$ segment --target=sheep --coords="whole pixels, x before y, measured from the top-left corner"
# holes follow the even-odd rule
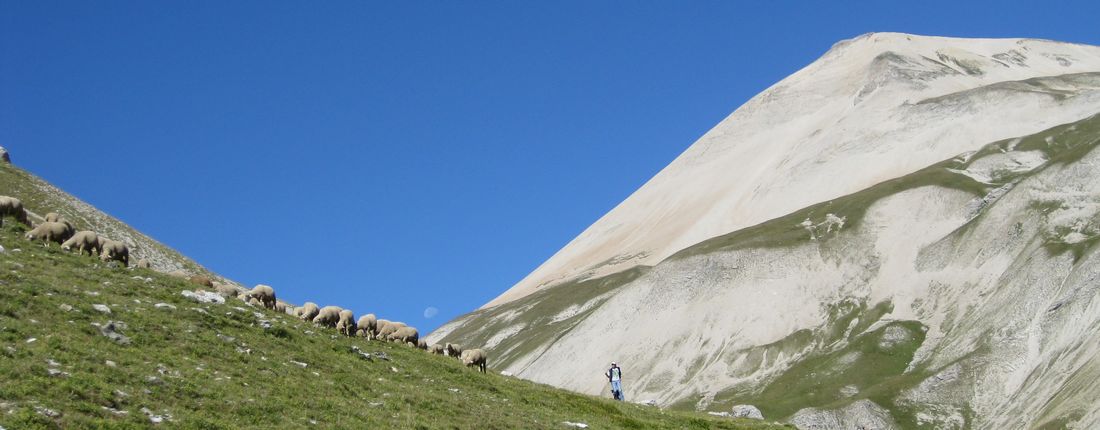
[[[37,226],[25,235],[26,239],[32,241],[36,240],[45,242],[48,248],[50,242],[62,244],[72,236],[67,226],[63,224],[55,222],[46,222]]]
[[[413,347],[418,347],[419,335],[417,330],[412,327],[405,326],[397,329],[385,338],[389,341],[395,341],[410,345]]]
[[[253,289],[246,293],[249,298],[254,298],[261,303],[263,307],[270,309],[275,309],[275,306],[277,299],[273,288],[267,285],[259,284],[254,287]]]
[[[0,225],[2,225],[2,218],[5,216],[10,216],[14,218],[19,222],[27,226],[30,226],[23,204],[19,199],[12,197],[4,196],[0,196]]]
[[[286,303],[281,301],[277,301],[275,305],[274,310],[279,313],[286,313],[287,304]]]
[[[432,344],[428,349],[429,352],[434,355],[445,355],[445,350],[443,346],[444,345],[436,344]]]
[[[151,269],[151,263],[147,260],[143,258],[136,263],[136,267],[146,269]]]
[[[167,275],[178,278],[186,279],[190,276],[187,273],[181,270],[174,270],[170,272]]]
[[[353,311],[345,309],[340,311],[338,315],[338,321],[335,328],[342,334],[349,337],[355,336],[357,329],[357,324],[354,318]]]
[[[336,306],[326,306],[320,309],[316,317],[314,317],[312,321],[316,324],[329,327],[335,327],[340,318],[341,307]]]
[[[231,285],[218,282],[213,282],[213,287],[215,292],[219,295],[227,299],[238,297],[239,295],[243,293],[238,287]]]
[[[425,340],[421,339],[419,339],[416,346],[419,349],[423,350],[427,350],[428,349],[428,345]]]
[[[447,343],[444,351],[444,355],[454,358],[459,358],[463,351],[461,347],[457,344]]]
[[[388,340],[388,336],[396,331],[401,328],[407,326],[403,323],[399,322],[391,322],[387,321],[385,325],[379,324],[378,328],[378,332],[376,338],[384,340]]]
[[[198,285],[206,287],[214,287],[213,280],[209,276],[203,275],[194,275],[189,278],[189,282]]]
[[[368,315],[361,316],[357,322],[357,330],[356,334],[360,337],[363,337],[368,339],[372,339],[377,331],[377,317],[373,314],[366,314]]]
[[[79,254],[83,255],[87,251],[89,255],[97,255],[101,252],[97,233],[90,231],[79,231],[61,245],[61,249],[68,251],[74,248],[76,248]]]
[[[461,355],[461,360],[464,365],[468,367],[476,365],[482,373],[485,373],[487,368],[487,355],[482,349],[472,349],[464,351]]]
[[[318,315],[319,311],[318,305],[312,302],[306,302],[303,306],[296,309],[296,316],[304,321],[311,321]]]
[[[258,307],[266,307],[263,302],[262,302],[258,299],[256,297],[248,296],[247,298],[247,302],[246,302],[249,306]]]
[[[60,218],[60,215],[54,212],[51,212],[46,214],[44,218],[45,222],[59,222]]]
[[[118,241],[108,240],[103,244],[100,259],[104,262],[112,261],[112,260],[121,262],[125,268],[129,266],[129,250],[126,244]]]

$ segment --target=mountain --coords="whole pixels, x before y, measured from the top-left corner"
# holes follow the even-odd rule
[[[769,419],[784,419],[803,428],[1095,428],[1100,426],[1100,389],[1090,382],[1100,373],[1100,260],[1095,247],[1100,235],[1100,157],[1094,150],[1100,138],[1100,47],[1032,39],[963,39],[876,32],[837,44],[819,59],[751,99],[687,149],[682,155],[519,283],[486,305],[435,330],[429,340],[484,345],[498,358],[498,367],[521,377],[589,394],[604,389],[598,370],[614,359],[623,364],[634,396],[678,408],[714,410],[745,402],[758,406]]]
[[[774,423],[671,411],[582,395],[502,375],[480,373],[456,360],[394,343],[338,336],[334,329],[323,328],[271,310],[254,308],[233,299],[223,303],[199,303],[181,294],[199,287],[184,279],[153,270],[105,265],[95,258],[27,242],[22,236],[28,228],[8,217],[0,228],[0,401],[0,429],[106,428],[265,429],[277,428],[484,429],[561,429],[569,422],[604,428],[768,430],[788,427]],[[129,243],[138,257],[154,261],[154,268],[206,273],[198,264],[25,171],[0,162],[0,195],[19,197],[34,214],[59,212],[82,228],[92,228]]]

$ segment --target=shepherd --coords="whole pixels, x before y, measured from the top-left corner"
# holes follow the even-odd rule
[[[609,370],[604,374],[610,381],[612,393],[615,399],[620,401],[624,400],[621,384],[622,377],[622,373],[621,369],[616,362],[612,362]]]

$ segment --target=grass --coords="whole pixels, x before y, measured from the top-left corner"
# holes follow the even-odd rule
[[[329,428],[464,429],[565,428],[562,421],[585,422],[593,428],[680,429],[765,429],[783,426],[666,410],[591,397],[496,374],[481,374],[453,360],[399,345],[335,336],[335,330],[320,328],[277,313],[249,308],[235,301],[228,304],[197,304],[179,294],[194,285],[150,270],[113,268],[92,259],[26,242],[19,237],[24,228],[10,221],[0,228],[0,244],[7,250],[0,255],[0,408],[0,426],[11,429],[60,428],[148,428],[151,420],[143,410],[171,418],[162,426],[189,429],[246,428]],[[96,325],[122,320],[128,327],[121,332],[133,340],[127,345],[116,344],[100,334]],[[384,353],[391,359],[367,361],[351,351],[353,346],[373,354]],[[105,304],[112,310],[109,316],[93,309],[92,304]],[[173,305],[175,309],[156,309],[157,302]],[[270,321],[272,328],[264,329],[260,321]],[[51,377],[51,369],[66,374]]]

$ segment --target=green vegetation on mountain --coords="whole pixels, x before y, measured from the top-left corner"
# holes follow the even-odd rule
[[[272,311],[251,308],[232,299],[226,304],[200,304],[179,294],[196,286],[185,281],[145,269],[129,270],[22,240],[23,225],[6,221],[0,235],[0,339],[0,426],[11,429],[44,428],[147,428],[155,418],[172,428],[473,428],[564,428],[563,421],[588,423],[592,428],[761,429],[781,427],[764,423],[679,412],[585,396],[518,379],[466,369],[458,361],[395,344],[336,336],[335,330],[321,328]],[[117,331],[130,339],[128,344],[116,343],[99,330],[111,320],[125,324]],[[110,314],[93,308],[105,304]],[[369,361],[359,351],[373,355]]]

